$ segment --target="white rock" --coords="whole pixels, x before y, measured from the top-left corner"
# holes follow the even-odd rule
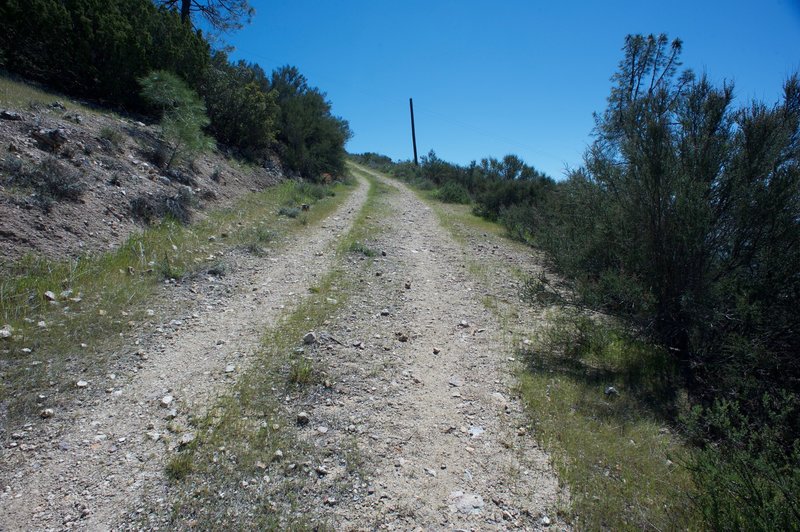
[[[84,380],[80,380],[76,382],[76,386],[79,388],[84,388],[88,387],[88,382]]]
[[[54,410],[49,408],[45,409],[43,409],[40,413],[40,417],[44,419],[46,419],[50,418],[54,416]]]
[[[232,373],[236,370],[235,365],[231,364],[228,364],[225,369],[225,373]]]
[[[469,514],[479,514],[484,506],[484,502],[481,496],[476,494],[467,494],[457,491],[450,494],[453,501],[453,505],[454,509],[462,513]]]
[[[171,395],[166,395],[160,399],[160,406],[164,408],[167,408],[171,406],[174,401],[174,397]]]
[[[49,301],[55,301],[56,299],[56,295],[51,291],[48,291],[44,292],[44,297]]]

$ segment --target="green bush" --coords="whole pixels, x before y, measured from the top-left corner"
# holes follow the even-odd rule
[[[166,71],[156,71],[139,80],[142,87],[142,97],[163,113],[161,123],[162,135],[170,152],[164,165],[168,170],[175,160],[190,154],[211,149],[214,144],[213,139],[204,135],[203,128],[210,124],[205,112],[205,107],[196,94],[180,78]]]
[[[465,204],[469,204],[471,200],[469,193],[463,185],[450,181],[440,187],[436,193],[436,198],[440,201],[447,203]]]
[[[331,114],[331,104],[319,90],[308,86],[307,81],[295,67],[286,66],[273,71],[271,79],[271,87],[277,92],[280,109],[278,124],[278,147],[285,164],[305,178],[320,182],[325,174],[338,175],[344,173],[345,150],[344,145],[351,135],[348,123],[344,120]]]
[[[153,70],[164,69],[173,71],[194,85],[199,81],[209,61],[209,45],[200,34],[181,22],[177,14],[159,9],[149,0],[8,0],[0,3],[0,48],[4,57],[4,67],[10,71],[41,81],[72,94],[100,99],[106,102],[141,109],[141,101],[136,91],[131,91],[137,79]]]
[[[211,123],[210,130],[218,141],[235,149],[250,160],[258,160],[266,155],[275,139],[279,109],[277,103],[277,92],[270,89],[268,80],[260,67],[242,62],[231,64],[224,52],[215,52],[201,89]]]

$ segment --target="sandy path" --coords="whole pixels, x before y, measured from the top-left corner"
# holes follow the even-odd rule
[[[324,403],[299,405],[311,410],[314,423],[332,428],[325,435],[307,434],[316,446],[339,450],[352,440],[363,455],[364,483],[340,497],[328,514],[337,529],[534,529],[556,523],[555,509],[562,495],[546,454],[536,446],[521,407],[513,392],[514,345],[508,329],[483,303],[485,298],[509,297],[496,289],[509,274],[506,270],[489,271],[491,282],[483,286],[465,268],[466,249],[440,226],[434,213],[403,185],[391,181],[398,191],[386,196],[390,212],[378,222],[385,229],[372,245],[387,252],[385,258],[377,258],[366,271],[354,260],[350,268],[363,287],[334,320],[334,333],[345,344],[320,346],[314,356],[336,372],[334,396]],[[322,485],[317,497],[320,507],[331,498]]]
[[[335,260],[334,245],[339,236],[347,232],[366,197],[367,186],[361,179],[359,187],[331,217],[299,234],[289,249],[265,259],[239,255],[230,257],[236,263],[224,280],[204,279],[172,289],[182,312],[151,330],[142,330],[140,345],[131,347],[141,353],[138,365],[90,382],[70,411],[57,413],[53,419],[32,424],[16,434],[15,442],[1,451],[0,486],[0,530],[84,529],[107,530],[131,508],[136,508],[144,494],[164,493],[163,467],[166,447],[174,447],[181,437],[190,438],[192,433],[179,431],[186,426],[186,414],[202,412],[206,404],[233,383],[237,373],[245,368],[263,333],[288,308],[298,301]],[[174,398],[168,408],[159,403],[166,395]]]

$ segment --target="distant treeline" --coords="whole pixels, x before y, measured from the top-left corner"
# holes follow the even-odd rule
[[[203,34],[184,21],[176,11],[158,6],[151,0],[2,0],[0,4],[0,68],[36,81],[78,97],[84,97],[125,110],[150,114],[154,112],[141,97],[139,80],[152,71],[168,71],[179,75],[203,100],[210,120],[209,131],[220,143],[257,162],[272,150],[277,151],[287,165],[308,179],[319,179],[323,173],[337,174],[343,172],[344,144],[351,134],[347,122],[331,114],[331,105],[322,92],[311,86],[295,67],[282,67],[268,75],[256,64],[230,61],[225,52],[213,51]]]
[[[692,407],[682,420],[688,437],[701,449],[692,467],[700,490],[695,499],[711,527],[718,529],[796,529],[800,520],[800,81],[795,74],[785,83],[782,101],[771,106],[757,101],[737,109],[732,85],[715,86],[705,77],[680,70],[681,41],[636,35],[627,37],[618,72],[614,75],[607,109],[596,117],[595,140],[585,155],[585,164],[563,181],[554,182],[512,156],[463,166],[443,162],[431,152],[418,167],[374,154],[356,155],[356,159],[428,188],[437,187],[443,199],[474,203],[474,212],[504,224],[513,236],[545,250],[556,268],[574,282],[583,305],[624,318],[637,331],[665,347],[676,365],[676,385],[687,391]]]

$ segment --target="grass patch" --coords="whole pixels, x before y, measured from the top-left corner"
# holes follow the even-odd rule
[[[165,468],[166,473],[168,478],[172,480],[178,481],[182,480],[194,471],[192,456],[190,453],[179,453],[172,457],[168,462]]]
[[[221,252],[244,242],[275,241],[278,246],[287,245],[295,233],[304,229],[297,221],[282,219],[276,215],[279,206],[296,194],[296,182],[286,182],[262,192],[246,195],[235,206],[210,213],[204,222],[185,226],[170,218],[160,222],[133,236],[115,251],[60,261],[31,256],[12,263],[0,263],[0,327],[9,326],[13,336],[0,342],[0,405],[11,422],[34,415],[38,410],[37,396],[43,392],[47,395],[74,389],[74,375],[89,371],[99,371],[108,356],[120,342],[119,334],[127,334],[139,323],[148,319],[145,304],[156,296],[156,289],[166,280],[178,280],[195,273],[221,267],[217,257]],[[315,223],[327,216],[344,201],[346,194],[337,194],[318,201],[308,217],[308,223]],[[345,192],[349,187],[335,184],[334,191]]]
[[[80,111],[85,113],[100,114],[89,106],[76,102],[68,97],[49,89],[45,91],[36,87],[30,82],[19,82],[7,76],[0,76],[0,101],[3,105],[22,110],[27,108],[40,109],[56,101],[64,105],[67,111]],[[56,112],[64,113],[64,110],[56,109]]]
[[[323,328],[336,310],[356,288],[357,284],[340,266],[334,266],[279,325],[265,333],[255,363],[239,380],[230,394],[222,398],[208,414],[195,421],[197,438],[190,449],[182,452],[190,455],[194,468],[173,491],[171,525],[180,529],[190,522],[202,529],[216,529],[222,521],[229,527],[247,529],[318,529],[325,524],[316,523],[302,495],[309,483],[316,482],[316,465],[321,462],[320,449],[300,438],[299,431],[314,429],[299,427],[295,421],[296,411],[287,409],[283,400],[286,395],[296,393],[318,395],[326,393],[322,381],[326,375],[311,347],[300,345],[306,332]],[[374,199],[366,204],[357,217],[354,227],[343,240],[350,241],[357,235],[368,234],[375,230],[369,222],[376,212],[374,182],[367,196]],[[362,483],[357,449],[353,449],[348,456],[348,478],[341,479],[330,488],[331,496],[340,497],[352,488],[341,483]],[[343,260],[348,246],[342,244],[337,251],[339,261]],[[340,303],[336,306],[325,304],[332,297]]]
[[[361,254],[367,257],[374,257],[379,253],[371,248],[360,242],[354,241],[349,245],[348,250],[349,252],[354,253]]]
[[[689,455],[689,449],[670,429],[667,422],[677,402],[671,377],[674,373],[667,355],[654,346],[634,340],[609,324],[600,323],[579,314],[562,312],[548,319],[550,325],[543,330],[531,351],[522,354],[528,365],[519,375],[519,390],[534,423],[537,438],[552,455],[559,476],[569,487],[572,501],[571,518],[580,529],[653,530],[698,528],[701,524],[687,496],[693,487],[690,474],[683,466]]]

